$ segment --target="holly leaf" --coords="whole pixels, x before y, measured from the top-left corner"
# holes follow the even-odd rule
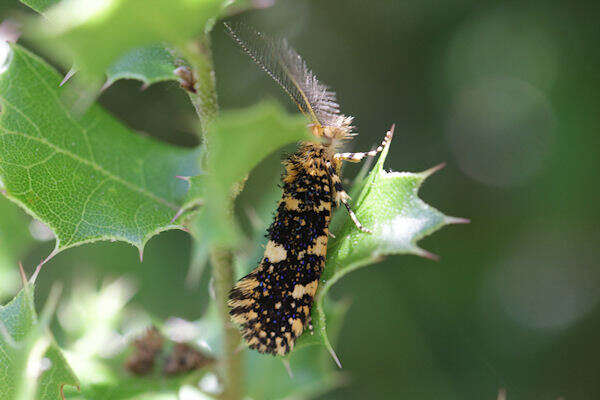
[[[309,332],[305,332],[299,340],[299,344],[322,344],[327,348],[336,362],[340,364],[334,352],[329,339],[326,315],[325,299],[330,287],[345,275],[358,268],[377,263],[383,256],[398,254],[412,254],[435,259],[436,256],[420,248],[416,242],[449,224],[468,223],[465,219],[447,216],[427,204],[418,197],[419,188],[427,178],[440,169],[442,165],[420,173],[398,172],[386,172],[383,166],[389,150],[389,144],[383,150],[375,166],[363,182],[358,183],[360,193],[352,203],[357,217],[362,224],[374,232],[369,234],[359,231],[343,209],[337,213],[344,212],[345,220],[334,232],[336,238],[332,240],[328,250],[327,261],[316,296],[312,312],[312,320],[314,328],[314,336]]]
[[[0,179],[3,183],[6,196],[49,227],[57,237],[53,255],[67,248],[98,240],[121,240],[132,244],[142,251],[146,242],[158,232],[181,227],[171,222],[173,214],[181,205],[186,191],[186,184],[174,176],[179,175],[192,175],[198,172],[197,163],[199,151],[174,147],[134,133],[116,120],[98,106],[93,106],[81,117],[76,117],[62,101],[59,74],[43,61],[21,47],[15,45],[11,47],[10,61],[0,77]]]
[[[313,311],[312,314],[313,319],[311,323],[314,329],[307,331],[298,338],[294,346],[294,351],[285,356],[293,361],[296,350],[307,346],[322,345],[326,347],[330,352],[335,362],[340,363],[333,351],[333,347],[334,341],[329,339],[338,337],[351,302],[349,298],[335,301],[330,299],[319,304],[315,304],[314,307],[322,307],[318,314]],[[325,314],[328,320],[318,321],[314,320],[315,316],[324,318]]]
[[[83,73],[100,77],[110,65],[133,48],[164,42],[177,46],[184,45],[191,39],[204,31],[230,2],[221,0],[108,0],[100,2],[92,2],[88,0],[67,0],[59,3],[45,11],[44,16],[36,18],[29,30],[32,37],[44,48],[59,56],[59,59],[69,66],[74,63]]]
[[[106,71],[107,79],[104,88],[111,86],[114,82],[120,79],[135,79],[143,82],[144,86],[148,86],[155,83],[163,81],[178,80],[177,76],[173,72],[176,68],[176,58],[170,51],[160,44],[154,44],[140,47],[131,50],[119,58],[108,67]]]
[[[107,60],[101,62],[106,65],[106,81],[101,89],[106,89],[119,79],[135,79],[143,82],[143,87],[162,81],[178,81],[173,71],[182,64],[169,45],[179,45],[205,31],[209,31],[212,27],[215,17],[224,12],[233,13],[256,7],[256,5],[246,0],[198,0],[190,2],[179,0],[171,7],[172,3],[161,0],[153,1],[169,11],[162,14],[158,20],[165,23],[157,24],[149,20],[147,5],[140,7],[125,5],[125,0],[112,0],[106,3],[107,9],[91,7],[85,0],[64,0],[59,7],[51,8],[62,0],[20,0],[25,4],[45,17],[31,23],[30,32],[44,44],[43,48],[57,51],[65,66],[77,65],[71,69],[69,75],[84,67],[84,72],[92,75],[100,73],[97,56],[101,53],[106,55]],[[186,30],[179,31],[180,15],[186,10],[193,13],[184,15]],[[57,40],[50,40],[47,30],[52,31]],[[115,22],[110,17],[116,13],[121,17]],[[107,40],[107,32],[116,40]],[[66,43],[58,43],[65,36]],[[130,12],[128,21],[124,12]],[[150,10],[158,14],[161,10]]]
[[[183,204],[174,217],[176,221],[182,214],[199,208],[205,203],[206,197],[206,180],[209,178],[205,175],[196,175],[198,176],[186,177],[178,177],[188,183],[188,189]]]
[[[106,70],[107,79],[102,89],[105,89],[109,87],[118,80],[123,79],[135,79],[143,82],[144,87],[162,81],[177,80],[177,76],[173,72],[176,67],[176,58],[171,51],[161,44],[157,43],[147,45],[133,48],[114,60]],[[53,5],[58,4],[61,0],[21,0],[21,2],[27,5],[34,10],[41,14]]]
[[[62,394],[65,384],[77,387],[79,383],[48,330],[49,315],[39,321],[34,307],[33,288],[29,286],[25,286],[12,301],[0,308],[0,366],[0,398],[8,400],[16,399],[31,400],[58,400],[63,399]]]

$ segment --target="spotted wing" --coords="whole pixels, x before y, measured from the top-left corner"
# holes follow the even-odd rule
[[[273,39],[244,24],[239,24],[234,27],[226,23],[225,26],[233,38],[246,54],[250,56],[258,66],[277,82],[296,104],[301,111],[316,124],[322,126],[338,126],[343,121],[339,117],[339,106],[336,100],[336,94],[325,85],[320,82],[301,57],[284,39]]]
[[[286,163],[286,175],[284,179],[283,196],[278,206],[274,220],[268,230],[269,241],[266,246],[264,256],[259,266],[237,283],[230,293],[229,303],[232,320],[241,326],[243,336],[251,348],[263,353],[285,355],[293,348],[295,341],[302,333],[309,321],[314,298],[325,263],[330,219],[333,205],[329,178],[323,160],[317,160],[318,167],[307,168],[305,161],[308,153],[301,152],[291,156]]]
[[[275,355],[284,355],[292,350],[296,340],[302,333],[310,318],[310,314],[319,278],[319,273],[311,278],[295,278],[299,271],[296,265],[281,263],[273,263],[266,256],[258,268],[238,282],[230,294],[229,304],[231,308],[230,313],[234,322],[241,325],[243,337],[251,349],[257,350],[261,353],[269,353]],[[321,270],[322,266],[316,264],[314,270]]]

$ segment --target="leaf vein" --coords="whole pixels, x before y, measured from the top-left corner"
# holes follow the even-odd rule
[[[97,164],[83,158],[48,141],[44,138],[35,137],[23,132],[10,131],[6,128],[0,127],[6,134],[20,135],[31,140],[37,141],[53,149],[56,153],[60,153],[65,155],[84,165],[88,166],[112,180],[120,183],[130,189],[140,193],[154,200],[175,210],[179,209],[176,205],[161,197],[118,176],[113,174]],[[16,107],[8,102],[6,103],[16,109]]]
[[[36,75],[41,83],[46,87],[47,91],[56,101],[56,103],[70,121],[79,128],[81,132],[87,147],[91,160],[95,163],[94,156],[86,129],[81,126],[78,121],[73,118],[70,111],[65,107],[63,103],[60,99],[56,92],[48,83],[35,69],[30,63],[27,57],[23,57],[19,56],[34,75]],[[54,76],[57,73],[50,71]]]
[[[72,241],[76,234],[82,222],[84,222],[89,223],[84,219],[85,215],[87,206],[91,200],[93,196],[98,190],[100,188],[109,180],[107,179],[106,179],[102,181],[93,189],[92,189],[86,198],[84,202],[82,207],[81,218],[80,220],[75,227],[73,233],[65,245],[69,245]]]

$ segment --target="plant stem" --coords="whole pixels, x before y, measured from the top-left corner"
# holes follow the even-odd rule
[[[222,248],[213,248],[211,256],[211,261],[213,268],[214,283],[218,312],[222,325],[223,339],[224,347],[222,364],[223,370],[224,389],[221,400],[237,400],[242,398],[242,363],[241,354],[238,350],[240,343],[240,335],[238,330],[230,321],[229,312],[229,308],[227,304],[228,294],[234,282],[233,257],[230,250]]]
[[[242,396],[242,356],[238,349],[241,338],[239,332],[230,321],[227,302],[229,292],[234,283],[233,253],[230,249],[214,245],[210,251],[214,282],[216,302],[223,335],[223,354],[220,364],[221,379],[224,386],[221,400],[240,400]],[[195,92],[187,91],[190,98],[200,119],[203,143],[202,144],[206,152],[210,151],[210,125],[216,118],[219,111],[216,92],[216,83],[208,34],[205,34],[202,39],[179,50],[190,64],[195,81],[194,86]]]
[[[202,136],[205,143],[208,138],[209,126],[217,117],[219,110],[216,91],[216,81],[212,58],[212,53],[207,33],[200,40],[192,42],[180,49],[180,51],[192,68],[193,76],[195,80],[194,85],[195,92],[189,91],[187,92],[200,120]]]

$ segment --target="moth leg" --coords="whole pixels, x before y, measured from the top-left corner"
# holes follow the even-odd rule
[[[390,129],[386,134],[381,144],[374,150],[367,152],[362,152],[336,153],[333,158],[343,161],[355,162],[359,162],[368,156],[372,157],[376,155],[384,149],[384,147],[392,140],[395,124]]]
[[[342,202],[345,206],[352,220],[356,226],[360,231],[365,233],[372,234],[371,230],[363,226],[358,219],[345,198],[344,200],[343,198]]]
[[[327,166],[329,178],[334,190],[334,200],[338,206],[340,202],[343,203],[356,227],[362,232],[371,234],[373,232],[362,225],[348,203],[350,197],[345,190],[344,190],[340,179],[332,165],[328,161]]]

